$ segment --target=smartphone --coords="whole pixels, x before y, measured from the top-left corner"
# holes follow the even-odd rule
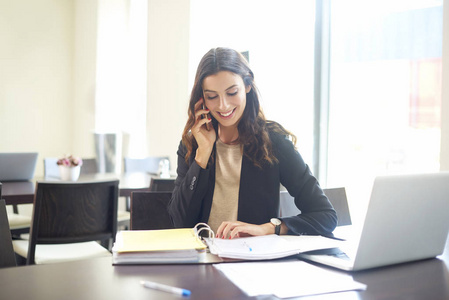
[[[209,131],[210,130],[210,126],[209,123],[204,124],[206,125],[206,129]],[[203,120],[205,118],[207,118],[207,114],[203,114],[202,116]],[[203,110],[206,109],[204,104],[203,102],[202,107]]]

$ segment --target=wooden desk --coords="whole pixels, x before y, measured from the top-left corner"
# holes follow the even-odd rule
[[[248,297],[211,265],[158,265],[136,266],[111,266],[112,259],[107,257],[89,260],[49,265],[39,265],[0,269],[0,293],[2,299],[33,299],[37,300],[66,299],[106,299],[110,300],[121,299],[256,299]],[[353,278],[358,281],[367,284],[367,291],[353,291],[335,294],[328,294],[301,299],[438,299],[449,299],[449,275],[448,271],[449,257],[449,248],[447,244],[445,253],[439,258],[353,273]],[[186,298],[154,290],[143,288],[139,283],[141,279],[155,281],[192,290],[191,298]],[[267,296],[262,299],[276,299],[271,296]]]
[[[80,176],[79,181],[101,180],[108,179],[114,179],[116,178],[120,180],[119,187],[120,196],[126,197],[130,197],[132,191],[149,191],[149,188],[152,175],[145,173],[125,173],[120,175],[109,173],[104,174],[88,174]],[[2,198],[5,199],[7,205],[26,204],[33,203],[36,181],[50,180],[52,179],[37,178],[32,181],[12,182],[2,182]]]

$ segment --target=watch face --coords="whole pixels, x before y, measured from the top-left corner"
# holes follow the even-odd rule
[[[280,220],[276,218],[273,218],[269,221],[276,226],[281,225],[281,221]]]

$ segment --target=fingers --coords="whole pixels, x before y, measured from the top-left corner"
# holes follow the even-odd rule
[[[209,129],[209,125],[208,124],[212,121],[209,115],[209,113],[210,113],[208,109],[204,107],[204,101],[202,97],[195,105],[195,123],[194,127],[196,127],[195,129],[199,130],[203,125],[207,125],[205,126],[207,130]]]
[[[196,102],[194,107],[195,113],[195,117],[197,118],[202,115],[204,114],[208,114],[209,113],[209,109],[206,108],[208,107],[205,107],[203,98],[200,99],[200,100]]]
[[[233,222],[223,222],[219,227],[217,231],[216,236],[217,238],[228,239],[238,238],[240,237],[253,235],[257,235],[257,229],[258,225],[255,225],[237,221]]]

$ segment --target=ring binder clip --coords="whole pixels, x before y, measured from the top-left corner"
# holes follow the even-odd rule
[[[206,227],[210,229],[210,226],[206,223],[199,222],[201,223],[197,223],[194,227],[195,230],[198,231],[198,227],[201,226],[202,226]]]
[[[201,237],[200,233],[203,231],[207,231],[208,233],[209,238],[212,242],[212,244],[214,243],[215,235],[215,234],[208,224],[204,223],[197,223],[194,228],[197,234],[197,236],[201,238]],[[198,228],[199,226],[205,226],[199,229]]]

